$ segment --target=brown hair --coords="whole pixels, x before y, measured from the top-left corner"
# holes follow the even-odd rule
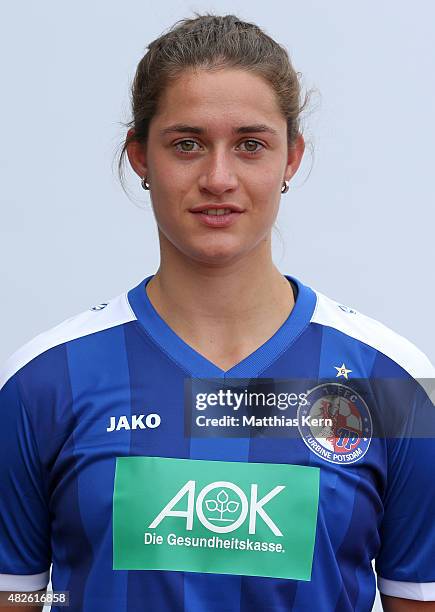
[[[177,79],[185,69],[200,69],[215,70],[234,67],[249,71],[264,78],[272,87],[276,94],[280,109],[287,120],[287,138],[289,146],[293,145],[300,131],[300,115],[310,97],[306,93],[303,105],[301,101],[300,74],[294,70],[286,49],[275,41],[254,23],[244,22],[233,14],[220,16],[208,13],[201,15],[195,12],[196,17],[183,19],[177,22],[166,32],[149,44],[147,52],[139,62],[131,88],[132,121],[122,125],[127,128],[134,128],[134,133],[127,137],[123,143],[118,164],[118,174],[123,185],[123,162],[128,144],[132,141],[146,142],[151,119],[156,114],[159,100],[167,84],[173,79]]]

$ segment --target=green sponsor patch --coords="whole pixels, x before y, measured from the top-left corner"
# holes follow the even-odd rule
[[[315,537],[319,490],[319,468],[282,464],[233,462],[149,457],[117,457],[113,505],[113,569],[128,569],[169,570],[276,577],[310,581]]]

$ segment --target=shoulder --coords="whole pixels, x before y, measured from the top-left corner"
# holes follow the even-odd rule
[[[378,351],[407,371],[414,378],[435,378],[435,369],[428,357],[412,342],[381,322],[333,299],[314,289],[317,299],[311,322],[334,329],[343,334]]]
[[[81,337],[100,332],[136,319],[135,315],[127,298],[127,291],[104,302],[79,313],[42,332],[23,345],[11,355],[0,369],[0,389],[21,369],[40,355],[53,348]]]

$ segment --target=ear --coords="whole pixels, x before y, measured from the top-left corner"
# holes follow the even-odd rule
[[[142,178],[147,175],[146,147],[144,144],[133,140],[127,146],[127,155],[130,163],[133,169],[140,178]],[[127,136],[129,137],[134,134],[134,127],[128,130]]]
[[[285,180],[290,180],[297,171],[299,167],[304,153],[305,147],[305,142],[302,134],[298,134],[297,138],[291,148],[288,149],[288,154],[287,165],[285,173]]]

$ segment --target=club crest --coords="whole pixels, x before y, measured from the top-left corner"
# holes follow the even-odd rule
[[[324,383],[310,390],[307,394],[308,405],[299,408],[298,417],[298,422],[303,423],[302,416],[308,415],[312,418],[322,419],[323,426],[303,425],[298,426],[300,433],[306,445],[319,457],[327,461],[338,464],[347,464],[354,463],[362,459],[369,447],[373,430],[372,419],[367,405],[363,398],[354,390],[339,383]]]

